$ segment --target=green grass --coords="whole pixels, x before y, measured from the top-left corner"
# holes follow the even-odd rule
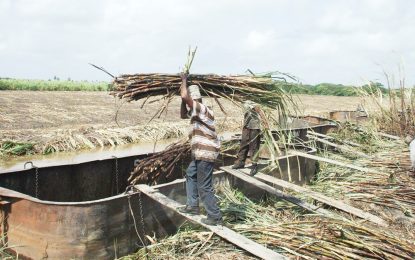
[[[359,87],[350,86],[346,86],[341,84],[325,83],[321,83],[316,85],[297,85],[293,84],[285,87],[285,90],[293,94],[321,95],[344,96],[359,96],[362,90],[370,93],[374,93],[377,89],[383,93],[383,94],[387,94],[387,89],[379,83],[374,83],[370,85],[366,85]]]
[[[83,81],[61,80],[57,79],[51,80],[30,80],[20,79],[0,78],[0,90],[21,90],[44,91],[106,91],[110,90],[110,84],[107,82],[93,82]]]
[[[0,156],[14,155],[18,156],[23,155],[33,154],[34,152],[34,145],[31,143],[26,143],[10,141],[5,141],[1,143],[0,144]]]
[[[84,81],[60,80],[56,78],[52,80],[28,80],[22,79],[0,78],[0,90],[22,90],[45,91],[107,91],[111,90],[111,84],[108,82],[94,82]],[[368,92],[372,93],[378,88],[383,94],[387,94],[387,89],[383,87],[380,83],[374,83],[370,85],[366,85],[358,88],[356,87],[330,83],[321,83],[316,85],[289,84],[283,85],[284,90],[293,94],[323,95],[342,96],[359,96],[359,94],[362,89]]]

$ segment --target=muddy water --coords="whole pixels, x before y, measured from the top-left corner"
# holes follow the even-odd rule
[[[104,147],[90,150],[70,152],[64,152],[47,155],[38,155],[24,156],[13,158],[9,158],[5,160],[0,160],[0,173],[20,170],[24,169],[24,164],[29,161],[33,162],[34,165],[38,167],[43,167],[59,165],[76,164],[89,161],[109,159],[114,156],[119,157],[123,157],[141,154],[151,153],[163,150],[166,146],[178,140],[176,139],[167,139],[165,140],[161,140],[156,143],[152,142],[145,142],[109,147]],[[26,166],[30,169],[30,164]]]
[[[0,173],[23,170],[25,163],[31,161],[35,166],[40,167],[75,164],[91,161],[109,159],[115,156],[120,158],[123,157],[156,152],[164,150],[167,146],[179,140],[172,137],[172,139],[159,140],[157,143],[151,142],[144,142],[108,147],[102,147],[100,148],[82,151],[64,152],[47,155],[40,155],[22,156],[13,158],[9,158],[0,160]],[[227,140],[236,133],[225,132],[218,137],[222,140]],[[27,168],[30,168],[31,164],[27,164]]]

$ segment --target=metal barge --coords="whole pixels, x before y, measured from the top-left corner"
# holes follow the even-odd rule
[[[154,234],[159,238],[175,233],[179,227],[187,219],[176,212],[167,209],[143,193],[133,188],[127,189],[127,178],[136,159],[143,158],[149,154],[140,154],[114,158],[88,161],[72,164],[51,165],[37,168],[32,165],[28,169],[0,171],[0,211],[2,215],[1,233],[4,243],[13,246],[13,252],[23,259],[99,259],[111,259],[132,253],[142,246],[137,234]],[[301,182],[312,177],[315,171],[315,161],[295,155],[279,157],[280,171],[274,171],[275,177],[298,176],[291,180]],[[175,180],[166,180],[165,184],[153,187],[170,198],[183,204],[185,196],[185,189],[182,170],[187,162],[182,162],[177,165]],[[218,172],[214,178],[215,185],[225,181],[247,193],[249,197],[258,198],[267,193],[247,181],[224,172]],[[228,165],[233,162],[233,158],[221,158],[221,165]]]

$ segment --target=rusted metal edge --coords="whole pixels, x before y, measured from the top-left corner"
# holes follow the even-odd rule
[[[10,198],[21,199],[25,199],[33,202],[45,204],[50,205],[88,205],[101,203],[101,202],[113,200],[115,198],[124,197],[128,195],[123,193],[118,195],[113,196],[97,200],[90,201],[74,202],[59,202],[43,200],[40,200],[34,197],[12,190],[6,188],[0,187],[0,196]]]

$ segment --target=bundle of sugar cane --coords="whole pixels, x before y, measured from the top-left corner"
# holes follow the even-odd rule
[[[286,111],[286,106],[293,99],[284,91],[284,87],[291,84],[284,80],[276,80],[277,73],[268,73],[259,75],[246,75],[224,76],[212,74],[192,74],[188,76],[188,85],[199,85],[202,95],[209,97],[217,98],[222,97],[238,103],[248,99],[267,107],[276,108]],[[179,90],[181,83],[181,79],[180,74],[162,74],[154,73],[152,74],[126,74],[115,78],[113,82],[114,90],[110,93],[117,97],[127,99],[128,101],[144,99],[153,96],[157,96],[161,95],[168,100],[175,95],[179,95]]]
[[[266,244],[269,248],[273,248],[277,249],[282,248],[301,259],[409,259],[413,259],[415,246],[409,242],[384,232],[363,226],[356,223],[320,217],[315,217],[307,220],[293,221],[281,224],[276,222],[266,223],[257,221],[252,223],[235,225],[232,228],[240,232],[262,244]]]
[[[350,169],[346,170],[342,167],[326,163],[321,163],[318,177],[310,188],[316,191],[321,192],[327,195],[349,201],[355,206],[362,209],[376,205],[376,213],[388,212],[392,209],[396,209],[407,215],[412,215],[415,211],[415,179],[407,172],[386,172],[382,169],[382,173],[386,174],[374,173],[366,173]],[[364,164],[368,161],[365,159],[353,160],[355,164]],[[336,158],[341,156],[334,156],[328,152],[329,158]]]
[[[198,85],[203,96],[213,98],[218,104],[221,110],[224,112],[223,106],[219,102],[218,98],[224,98],[238,104],[246,100],[251,100],[265,107],[279,110],[279,116],[286,117],[289,113],[289,109],[296,109],[296,104],[290,94],[285,91],[299,82],[296,78],[286,73],[274,72],[255,74],[250,71],[250,75],[237,75],[225,76],[213,74],[191,74],[189,73],[197,48],[193,50],[189,48],[187,60],[182,73],[187,74],[187,85]],[[144,99],[143,106],[150,97],[161,96],[160,100],[165,100],[154,116],[160,117],[163,111],[167,111],[168,106],[174,96],[180,95],[180,88],[182,81],[181,74],[172,74],[151,73],[147,74],[126,74],[115,77],[112,83],[114,89],[110,94],[121,99],[125,99],[129,101]]]
[[[415,188],[413,183],[399,183],[397,175],[393,181],[384,180],[383,182],[372,182],[350,183],[348,186],[344,185],[343,188],[347,188],[348,190],[346,195],[350,200],[364,202],[377,205],[383,207],[394,208],[400,210],[407,214],[413,214],[415,211]]]
[[[182,177],[182,175],[177,176],[173,173],[180,169],[176,168],[179,162],[183,163],[186,159],[190,159],[190,141],[179,141],[168,146],[165,150],[161,151],[139,161],[131,173],[128,181],[133,185],[140,183],[145,183],[151,185],[174,180],[178,177]],[[225,141],[221,143],[220,155],[233,156],[228,152],[236,150],[234,141]],[[180,166],[187,167],[187,165],[180,165]]]
[[[334,215],[330,216],[307,215],[296,207],[285,202],[270,198],[266,201],[257,204],[238,191],[223,186],[220,203],[226,225],[261,244],[265,244],[271,249],[278,250],[282,253],[294,257],[305,259],[411,259],[415,256],[415,244],[403,236],[394,235],[390,230],[385,231],[375,226],[369,226]]]
[[[160,152],[154,154],[146,158],[141,160],[131,173],[128,181],[133,185],[138,183],[155,184],[159,183],[162,181],[166,182],[173,179],[178,176],[173,176],[174,170],[179,162],[186,158],[190,157],[190,141],[180,141],[169,146],[164,150]]]

